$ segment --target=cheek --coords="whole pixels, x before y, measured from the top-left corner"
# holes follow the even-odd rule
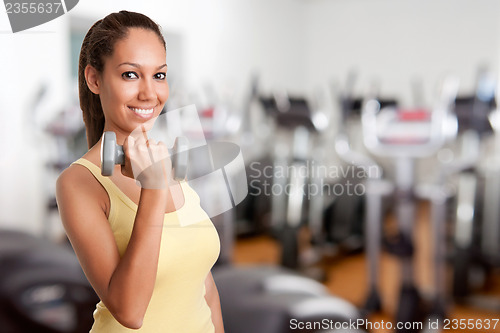
[[[123,104],[127,104],[127,102],[133,99],[136,94],[136,88],[131,85],[114,85],[112,89],[109,92],[108,97],[109,100],[115,108],[119,108],[123,107]]]
[[[159,95],[162,102],[163,104],[168,99],[169,95],[169,85],[167,84],[165,88],[162,89]]]
[[[121,85],[116,85],[116,89],[114,93],[118,101],[125,102],[129,101],[137,96],[137,92],[138,90],[136,86],[132,84],[125,84]]]
[[[159,87],[157,91],[156,92],[157,97],[158,95],[158,100],[163,104],[167,101],[169,94],[170,93],[168,83],[167,85]]]
[[[134,97],[133,89],[124,85],[118,85],[112,85],[105,88],[108,88],[101,92],[100,98],[104,111],[105,117],[116,117],[121,114],[122,110],[124,109],[124,105],[127,105],[129,101]]]

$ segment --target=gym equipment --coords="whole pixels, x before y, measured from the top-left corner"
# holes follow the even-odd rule
[[[459,121],[459,127],[462,131],[461,138],[463,155],[469,154],[469,163],[457,170],[458,178],[456,200],[455,227],[453,237],[454,254],[453,259],[453,295],[457,301],[472,301],[475,305],[489,307],[491,302],[470,295],[473,290],[484,285],[487,276],[492,267],[498,267],[500,263],[499,249],[498,244],[500,240],[500,211],[499,207],[500,197],[499,187],[500,181],[500,172],[498,166],[498,124],[496,107],[497,81],[496,75],[482,67],[478,73],[478,77],[474,96],[470,98],[462,98],[455,108]],[[487,158],[482,158],[479,152],[484,152],[491,134],[494,129],[493,142],[493,150],[486,154]],[[498,301],[494,307],[499,308]]]
[[[365,212],[363,208],[365,204],[365,194],[354,192],[348,194],[326,193],[322,194],[326,199],[324,204],[326,208],[323,213],[322,228],[314,228],[314,238],[317,243],[323,243],[327,244],[336,251],[339,250],[345,253],[353,253],[358,252],[363,249],[363,239],[364,235],[363,224]],[[331,138],[329,142],[325,142],[327,145],[338,139],[340,133],[347,133],[347,129],[350,125],[352,115],[360,112],[362,99],[352,97],[352,90],[354,82],[354,74],[351,74],[348,78],[346,87],[337,98],[340,111],[335,137]],[[339,188],[344,189],[349,187],[357,188],[364,180],[362,167],[353,163],[349,158],[345,159],[341,154],[337,154],[347,165],[340,164],[335,166],[342,170],[343,175],[336,179],[329,179],[327,186],[331,189]]]
[[[88,282],[80,267],[77,258],[70,249],[19,231],[0,230],[0,325],[2,333],[22,333],[29,332],[52,333],[81,333],[88,332],[93,322],[92,314],[99,299]]]
[[[456,134],[456,118],[450,115],[449,111],[455,99],[458,87],[458,80],[454,78],[448,78],[443,85],[440,99],[432,112],[423,109],[407,110],[390,107],[381,108],[377,100],[371,99],[366,102],[362,111],[362,123],[364,144],[373,155],[395,159],[395,176],[396,214],[399,227],[399,234],[391,247],[394,253],[401,257],[402,283],[399,304],[396,316],[396,322],[414,322],[421,321],[425,315],[420,294],[415,285],[412,261],[413,257],[414,247],[412,238],[415,215],[415,196],[414,171],[416,159],[434,155],[442,145]],[[378,296],[375,296],[375,306],[379,305]],[[379,223],[381,218],[375,219],[370,222]],[[436,262],[442,264],[442,258],[436,258]],[[377,225],[372,228],[379,230],[381,226]],[[376,256],[371,256],[369,260],[376,260]],[[372,285],[371,293],[376,286]],[[374,234],[378,237],[379,231]],[[377,280],[372,278],[372,283]]]
[[[485,165],[489,167],[484,170],[485,176],[485,198],[492,198],[492,200],[484,200],[484,205],[482,239],[482,251],[487,261],[496,266],[500,266],[500,205],[498,204],[500,200],[500,169],[499,165],[500,149],[500,110],[496,109],[489,114],[489,121],[494,131],[494,141],[493,148],[494,152]]]
[[[263,185],[268,181],[268,177],[264,171],[272,168],[272,160],[269,151],[272,146],[268,144],[269,140],[273,136],[268,126],[272,126],[272,122],[264,119],[266,116],[261,107],[258,99],[259,89],[259,79],[257,75],[252,75],[249,85],[249,88],[240,112],[236,112],[228,118],[226,127],[229,127],[230,123],[238,124],[238,132],[231,132],[231,139],[240,146],[245,159],[247,179],[249,195],[236,207],[236,212],[235,231],[238,236],[242,236],[260,234],[268,231],[270,223],[271,201],[271,196],[267,195],[262,195],[264,189]]]
[[[328,135],[330,115],[326,114],[334,107],[321,100],[331,100],[330,92],[316,95],[317,104],[313,110],[305,98],[290,97],[285,93],[276,93],[270,98],[260,97],[261,105],[273,119],[277,127],[274,148],[273,160],[272,209],[271,226],[282,245],[281,263],[284,267],[299,270],[317,279],[325,279],[324,271],[313,266],[325,255],[335,255],[339,250],[350,253],[360,250],[362,246],[363,200],[363,196],[358,194],[335,193],[335,189],[345,189],[348,183],[353,188],[361,181],[355,177],[336,177],[328,179],[331,175],[322,175],[321,171],[330,170],[331,164],[324,163],[326,154],[325,147],[331,143],[331,139]],[[311,235],[310,241],[311,247],[306,251],[300,251],[298,241],[298,233],[306,222]],[[353,108],[351,104],[345,108]]]
[[[457,299],[461,299],[468,295],[470,291],[471,279],[474,279],[473,275],[481,275],[481,270],[480,263],[477,259],[476,244],[480,241],[478,232],[479,214],[479,205],[480,185],[476,167],[479,160],[479,155],[480,139],[477,133],[471,130],[468,130],[460,135],[461,153],[462,159],[468,163],[462,163],[460,168],[456,167],[457,181],[457,188],[455,196],[455,202],[456,206],[454,220],[455,225],[453,232],[453,296]]]
[[[393,186],[389,181],[382,179],[383,171],[381,166],[368,156],[357,152],[351,149],[348,134],[343,131],[338,133],[335,142],[335,148],[337,153],[343,160],[364,170],[366,177],[364,184],[366,189],[364,203],[364,220],[365,250],[367,256],[368,286],[368,295],[363,309],[369,313],[381,310],[381,299],[378,289],[379,281],[378,276],[382,237],[381,230],[383,214],[383,198],[389,196],[393,191]]]
[[[361,319],[360,313],[352,304],[328,294],[324,287],[319,283],[309,278],[303,277],[295,272],[281,267],[261,266],[255,266],[235,267],[226,260],[217,264],[212,271],[219,292],[224,323],[226,333],[244,333],[248,332],[277,333],[308,332],[329,333],[336,331],[332,329],[310,330],[294,329],[290,323],[291,318],[301,321],[311,321],[332,320],[333,324],[346,323]],[[233,230],[224,228],[219,230],[221,239],[234,239],[234,234],[227,236]],[[232,221],[237,213],[234,209],[223,214],[224,218]],[[251,202],[253,209],[264,201]],[[252,171],[261,176],[260,170],[251,167]],[[225,243],[225,249],[232,249],[232,244]],[[243,139],[256,144],[253,140],[247,136]],[[264,159],[257,160],[268,166]],[[262,195],[267,202],[269,195]],[[270,99],[271,108],[275,101]],[[365,332],[361,329],[351,332]],[[263,181],[267,179],[258,179]]]
[[[348,76],[346,87],[339,96],[341,111],[341,122],[343,126],[339,127],[335,140],[335,150],[337,154],[343,161],[364,171],[365,177],[364,181],[365,193],[359,202],[362,213],[358,218],[362,220],[364,227],[357,235],[364,238],[365,250],[367,257],[368,285],[368,295],[363,309],[367,314],[381,310],[381,299],[378,289],[379,281],[378,277],[382,238],[381,227],[385,209],[384,199],[393,193],[394,187],[391,182],[383,178],[383,168],[366,153],[359,152],[351,148],[349,129],[350,121],[359,122],[363,105],[363,101],[353,98],[354,72]],[[380,108],[397,107],[397,101],[390,99],[383,99],[377,98]],[[353,224],[353,220],[345,218],[341,220],[343,225],[349,226]],[[344,205],[340,205],[341,212]],[[352,202],[356,198],[350,198]]]
[[[216,282],[221,301],[221,305],[226,333],[277,333],[308,332],[312,333],[345,332],[361,333],[365,331],[363,326],[351,330],[345,329],[350,327],[349,323],[363,319],[356,307],[342,299],[329,295],[325,287],[316,281],[302,276],[286,269],[268,266],[258,267],[237,267],[225,266],[213,270],[213,277]],[[317,329],[299,329],[292,324],[296,322],[329,322],[328,326]],[[338,329],[344,323],[343,329]]]
[[[385,211],[386,201],[382,202],[383,197],[388,195],[387,182],[381,178],[383,169],[365,153],[363,154],[352,149],[351,145],[358,146],[356,142],[351,142],[351,138],[357,139],[350,133],[358,133],[363,102],[363,98],[354,96],[354,86],[357,74],[352,70],[347,77],[346,83],[343,89],[336,88],[332,89],[336,96],[340,117],[334,139],[337,156],[346,164],[340,166],[346,170],[350,169],[354,172],[346,172],[351,177],[344,177],[337,181],[345,187],[349,182],[355,186],[362,185],[365,189],[364,193],[353,193],[349,195],[341,195],[334,198],[332,203],[325,212],[325,229],[327,233],[327,241],[338,244],[341,249],[348,252],[355,252],[363,249],[364,245],[368,246],[367,252],[369,256],[378,256],[379,250],[371,245],[380,243],[371,241],[378,238],[377,233],[381,232],[370,227],[378,223],[367,222]],[[397,100],[386,98],[378,98],[381,108],[397,105]],[[371,94],[378,95],[379,88],[374,84]],[[372,235],[365,244],[365,234]],[[376,272],[377,268],[369,268],[370,271]],[[380,195],[380,199],[374,200],[376,195]],[[379,206],[373,204],[379,200]],[[370,260],[367,262],[376,262],[376,260]],[[378,194],[372,193],[373,191],[381,193]],[[375,273],[369,275],[374,277]]]
[[[116,144],[116,135],[114,132],[106,131],[103,135],[101,143],[101,174],[104,176],[111,176],[113,173],[114,167],[117,163],[123,165],[124,161],[124,156],[123,147]],[[183,137],[176,137],[173,148],[168,150],[172,161],[173,173],[174,179],[180,181],[186,178],[188,162],[188,154],[189,144],[187,138]]]
[[[330,294],[323,285],[313,279],[302,276],[296,272],[282,267],[264,266],[235,266],[226,262],[214,266],[212,272],[220,297],[225,333],[291,333],[295,332],[310,333],[326,333],[341,332],[366,333],[363,325],[357,325],[353,330],[349,324],[353,322],[358,323],[364,318],[354,305]],[[299,329],[293,326],[292,319],[301,322],[328,322],[330,326],[319,329]],[[228,218],[234,217],[234,210],[225,213]],[[341,324],[350,329],[335,329]],[[231,232],[225,229],[221,233]],[[221,237],[226,238],[223,233]]]
[[[260,101],[263,107],[272,118],[283,136],[293,135],[291,148],[286,144],[284,139],[276,138],[273,160],[273,180],[271,191],[268,195],[272,195],[271,227],[276,234],[281,244],[281,264],[285,267],[293,269],[301,269],[301,263],[299,257],[298,232],[303,223],[307,206],[306,196],[310,164],[309,147],[311,143],[311,136],[317,132],[312,116],[311,110],[305,98],[291,98],[285,93],[275,93],[271,98],[260,97]]]
[[[353,98],[353,87],[356,73],[350,73],[345,86],[338,97],[341,113],[341,121],[335,137],[335,151],[342,161],[363,171],[365,178],[358,180],[364,184],[365,195],[340,197],[337,203],[340,212],[346,215],[334,221],[350,232],[343,232],[351,236],[345,239],[353,239],[361,244],[357,247],[364,247],[367,258],[368,286],[368,295],[363,308],[365,312],[370,313],[381,310],[381,301],[378,289],[379,281],[378,277],[382,238],[381,229],[383,217],[387,208],[387,199],[393,192],[393,186],[391,182],[383,178],[383,168],[372,158],[368,154],[357,151],[351,147],[351,136],[349,132],[353,132],[352,125],[360,123],[360,118],[363,107],[363,101],[359,98]],[[393,99],[386,99],[376,98],[382,108],[397,106],[397,101]],[[345,205],[351,209],[352,204],[358,205],[352,213],[357,214],[355,219],[346,214]],[[372,94],[378,94],[378,87],[372,87]],[[362,227],[357,227],[360,222]],[[357,133],[357,127],[354,132]]]
[[[500,267],[500,172],[500,110],[496,109],[489,114],[489,120],[494,132],[493,152],[486,161],[484,169],[482,170],[485,180],[483,207],[483,215],[481,239],[481,251],[483,260],[487,265],[490,273],[495,268]],[[492,302],[492,298],[485,298],[480,306],[492,308],[496,311],[500,311],[500,303],[498,298],[494,298]],[[500,97],[497,94],[496,101]]]

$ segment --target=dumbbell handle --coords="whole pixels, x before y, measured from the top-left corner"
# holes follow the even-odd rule
[[[116,133],[109,131],[104,132],[101,144],[101,174],[104,176],[110,176],[113,174],[114,166],[117,164],[123,165],[125,161],[125,155],[122,146],[116,144]],[[177,137],[172,148],[168,150],[172,160],[173,174],[175,180],[182,180],[186,178],[188,159],[188,150],[189,144],[187,138],[183,137]]]

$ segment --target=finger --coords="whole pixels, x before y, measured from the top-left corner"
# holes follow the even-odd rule
[[[150,141],[147,135],[146,129],[145,129],[144,125],[141,125],[141,129],[143,137],[143,138],[145,141],[145,142],[149,155],[150,160],[153,164],[155,161],[155,160],[152,152],[150,148]],[[154,141],[153,139],[152,141]]]
[[[130,133],[129,136],[134,138],[136,144],[142,143],[146,144],[147,140],[147,134],[142,130],[144,130],[144,126],[139,126]]]
[[[131,136],[129,136],[124,142],[123,146],[124,150],[128,150],[130,146],[131,147],[134,147],[135,145],[135,139]]]
[[[170,155],[167,147],[163,142],[159,141],[157,144],[158,154],[160,158],[162,160],[170,157]]]
[[[133,177],[133,173],[131,172],[130,151],[130,147],[134,147],[135,143],[135,141],[132,137],[128,137],[124,140],[123,145],[124,159],[124,163],[121,168],[121,173],[126,176],[129,177]]]
[[[123,144],[123,150],[124,154],[125,164],[130,161],[130,150],[134,147],[136,146],[135,140],[134,138],[129,136],[130,137],[127,137]]]
[[[147,146],[149,147],[149,140],[147,134],[147,132],[144,126],[145,125],[141,125],[141,129],[142,135],[145,141]]]

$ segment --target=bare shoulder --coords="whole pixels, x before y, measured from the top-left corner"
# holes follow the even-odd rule
[[[56,197],[60,209],[64,208],[64,206],[75,206],[73,205],[100,207],[106,214],[109,203],[107,193],[99,182],[87,168],[81,165],[76,164],[72,164],[59,175],[56,184]]]
[[[97,190],[101,187],[99,183],[92,174],[89,169],[84,166],[77,163],[72,164],[61,173],[57,180],[56,186],[56,190],[75,192],[88,189],[91,190]],[[93,147],[82,157],[92,163],[96,163],[96,157],[99,152]]]
[[[90,191],[92,192],[97,190],[98,181],[95,178],[90,171],[83,166],[75,164],[73,164],[63,171],[58,178],[56,184],[56,189],[58,196],[62,198],[67,195],[78,195],[76,196],[84,195]],[[63,196],[59,195],[62,194]]]
[[[79,183],[83,183],[87,182],[92,178],[94,178],[90,171],[84,167],[80,165],[72,164],[61,173],[57,180],[57,188],[61,187],[64,188],[75,185]]]

